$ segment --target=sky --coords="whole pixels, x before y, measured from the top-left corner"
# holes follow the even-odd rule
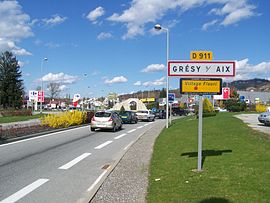
[[[203,50],[213,52],[213,60],[236,60],[236,76],[230,79],[224,78],[225,81],[245,79],[261,78],[270,80],[270,0],[113,0],[56,0],[0,0],[0,52],[7,51],[13,52],[19,62],[26,92],[34,90],[43,83],[46,95],[48,95],[47,85],[52,82],[59,83],[62,90],[60,96],[79,94],[83,97],[96,97],[105,96],[110,92],[122,94],[166,88],[166,63],[167,43],[166,38],[169,33],[169,60],[190,60],[190,51]],[[169,89],[179,88],[179,77],[169,77]],[[169,32],[164,29],[158,31],[154,29],[154,24],[160,24],[163,28],[167,28]]]

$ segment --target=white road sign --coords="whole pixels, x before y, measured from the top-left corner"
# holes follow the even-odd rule
[[[169,61],[168,64],[168,75],[171,76],[176,76],[201,77],[234,77],[235,75],[235,62],[233,61]]]

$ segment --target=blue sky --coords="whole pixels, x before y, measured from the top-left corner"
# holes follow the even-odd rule
[[[190,51],[199,50],[205,50],[212,51],[214,60],[237,60],[236,76],[233,80],[259,78],[270,79],[270,2],[266,0],[130,0],[123,1],[117,0],[112,1],[104,0],[56,0],[19,0],[17,1],[0,1],[0,51],[11,50],[20,62],[26,91],[35,89],[41,85],[41,77],[44,82],[44,87],[51,82],[57,82],[61,84],[62,91],[61,95],[80,93],[83,97],[95,97],[104,96],[111,92],[115,92],[119,94],[147,90],[160,89],[166,86],[166,32],[153,30],[153,26],[158,23],[170,30],[170,41],[169,58],[176,60],[189,60]],[[170,76],[170,88],[177,88],[179,84],[179,78]],[[45,57],[48,61],[42,61]]]

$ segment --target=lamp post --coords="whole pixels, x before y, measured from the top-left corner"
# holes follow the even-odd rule
[[[43,75],[42,77],[43,73],[43,67],[44,61],[47,61],[49,59],[47,58],[43,58],[41,62],[41,77],[42,75],[41,80],[41,94],[43,91],[43,77],[42,79]],[[42,106],[42,102],[43,103],[41,99],[40,106],[40,113],[42,113],[42,108],[43,110]],[[45,99],[45,95],[44,93],[44,97]]]
[[[153,27],[157,30],[165,30],[167,34],[167,51],[166,64],[167,62],[166,67],[167,67],[166,74],[166,128],[168,128],[168,124],[169,110],[169,103],[168,105],[169,101],[168,98],[169,88],[169,84],[168,69],[169,53],[169,29],[163,27],[159,24],[157,24]]]

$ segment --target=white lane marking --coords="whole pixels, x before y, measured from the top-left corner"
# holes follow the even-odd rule
[[[123,150],[126,150],[135,142],[133,141],[129,143]]]
[[[122,134],[114,138],[114,139],[118,140],[116,139],[119,139],[124,136],[128,134],[125,133],[123,134]]]
[[[144,126],[148,126],[150,124],[148,123],[146,124],[144,124]]]
[[[137,129],[140,129],[144,127],[145,126],[138,126]]]
[[[107,172],[109,168],[103,172],[95,181],[88,189],[87,191],[89,192],[90,191],[94,188],[106,173]]]
[[[1,203],[13,203],[19,200],[36,189],[48,181],[50,180],[48,179],[38,179],[38,180],[23,188],[17,192],[12,195],[1,201]]]
[[[90,153],[85,153],[76,158],[64,165],[58,168],[59,169],[61,169],[66,170],[70,168],[87,157],[92,154]]]
[[[131,130],[126,133],[131,133],[137,130],[135,129],[133,129]]]
[[[58,134],[70,131],[72,131],[82,128],[87,128],[85,127],[89,128],[89,126],[82,126],[84,127],[80,127],[68,130],[61,131],[57,132],[44,135],[36,137],[34,137],[27,139],[16,141],[13,142],[0,145],[0,147],[2,147],[10,145],[17,144],[19,143],[28,141],[42,138],[47,137]]]
[[[95,149],[100,149],[113,142],[114,141],[108,141],[94,148]]]

